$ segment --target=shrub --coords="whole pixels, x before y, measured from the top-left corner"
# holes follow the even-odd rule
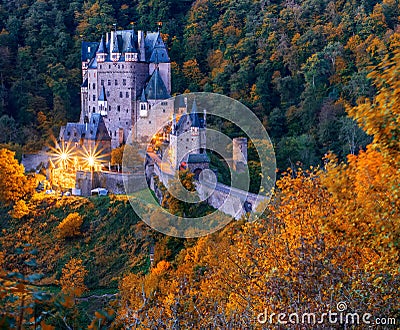
[[[80,230],[81,224],[82,226],[83,221],[82,217],[76,212],[69,214],[57,227],[58,233],[58,237],[61,238],[68,238],[78,236],[81,234]]]

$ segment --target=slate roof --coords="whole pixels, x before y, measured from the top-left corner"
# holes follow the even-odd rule
[[[107,47],[104,40],[104,38],[102,35],[101,40],[99,46],[96,53],[107,53]]]
[[[135,53],[139,53],[138,37],[134,30],[121,30],[116,32],[117,37],[111,46],[110,40],[106,43],[103,35],[100,42],[90,42],[82,41],[82,61],[92,60],[96,53],[107,53],[106,62],[112,61],[110,60],[111,47],[113,52],[120,52],[123,56],[126,52]],[[166,47],[159,32],[147,32],[144,42],[145,44],[145,61],[153,63],[166,63],[170,61]],[[92,68],[96,68],[95,64],[93,64]],[[119,61],[124,60],[122,57]]]
[[[201,153],[203,154],[189,154],[188,157],[188,163],[202,163],[207,162],[205,163],[210,163],[210,160],[207,154],[205,153]]]
[[[97,68],[97,61],[95,56],[94,59],[93,57],[89,63],[88,68],[93,69]]]
[[[60,139],[71,142],[75,142],[79,143],[81,139],[96,140],[111,140],[102,117],[100,114],[92,114],[92,115],[88,124],[74,123],[67,123],[63,130],[60,131]]]
[[[143,102],[147,102],[146,95],[145,94],[145,90],[143,89],[141,94],[140,101]]]
[[[138,52],[136,47],[135,46],[135,42],[134,35],[133,33],[133,37],[131,33],[130,37],[129,34],[126,39],[127,39],[125,43],[126,48],[122,50],[124,51],[123,52],[133,53],[137,53]]]
[[[200,121],[197,110],[197,107],[196,100],[194,100],[193,103],[190,115],[191,121],[191,127],[195,127],[199,128],[204,126]]]
[[[107,101],[106,95],[105,88],[103,85],[100,91],[100,94],[98,100],[99,101]]]
[[[146,99],[158,100],[167,99],[171,97],[167,90],[167,89],[163,81],[159,72],[159,68],[156,68],[150,78],[146,85],[144,90],[145,92]]]
[[[86,87],[87,89],[88,85],[88,81],[87,77],[83,83],[82,83],[81,87],[84,87],[82,88]]]
[[[82,62],[86,62],[86,61],[91,59],[95,56],[97,48],[98,48],[99,44],[98,42],[90,42],[82,41],[81,50],[81,56]]]

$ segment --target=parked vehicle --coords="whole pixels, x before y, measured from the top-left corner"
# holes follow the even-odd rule
[[[94,196],[106,196],[108,194],[108,190],[107,189],[98,187],[99,188],[92,189],[91,191],[91,195]]]

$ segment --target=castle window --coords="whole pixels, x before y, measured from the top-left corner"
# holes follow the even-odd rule
[[[126,98],[129,98],[129,92],[126,92]]]
[[[149,124],[151,124],[151,121],[149,121]]]
[[[91,136],[93,134],[93,130],[91,130],[90,132]]]
[[[165,113],[165,109],[163,109],[163,113]]]
[[[126,83],[126,79],[123,79],[123,84],[125,87]]]
[[[161,101],[161,105],[165,106],[168,105],[168,102],[164,102],[166,101],[162,102]]]
[[[95,89],[95,83],[92,84],[93,89]]]
[[[93,101],[97,100],[96,99],[96,96],[94,94],[93,96]]]
[[[104,80],[101,80],[101,86],[104,86]]]
[[[109,65],[109,69],[111,69],[111,65]]]
[[[115,86],[119,85],[118,84],[118,80],[115,80]]]
[[[110,91],[107,91],[106,94],[108,98],[110,95]]]
[[[128,113],[128,109],[126,109],[126,113]]]
[[[74,137],[78,136],[77,135],[76,131],[75,133],[74,131]]]
[[[124,65],[122,65],[122,69],[124,69]]]
[[[118,69],[120,69],[120,65],[118,65]]]
[[[119,116],[119,121],[121,121],[121,118]]]
[[[116,132],[115,130],[114,135],[116,138]]]
[[[109,106],[109,111],[111,111],[111,106]]]
[[[123,93],[121,91],[120,93],[120,98],[124,97],[123,96]]]
[[[70,136],[70,132],[67,132],[67,136]]]
[[[119,113],[120,109],[120,105],[117,106],[117,110]]]
[[[128,125],[128,122],[126,122],[126,125]]]
[[[95,113],[95,107],[93,107],[92,110],[93,113]]]
[[[108,86],[111,86],[111,80],[108,80]]]
[[[100,69],[102,69],[102,65],[100,65]]]

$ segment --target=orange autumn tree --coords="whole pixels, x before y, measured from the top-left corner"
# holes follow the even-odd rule
[[[83,264],[81,259],[72,258],[69,262],[65,264],[64,268],[62,269],[62,273],[59,283],[60,281],[61,288],[63,293],[71,297],[78,297],[82,295],[87,289],[87,288],[84,282],[85,277],[88,273]]]
[[[26,197],[33,193],[34,187],[34,180],[27,178],[24,174],[24,168],[22,164],[21,166],[14,157],[15,153],[7,149],[2,148],[0,151],[0,202],[8,205],[17,202],[17,201]]]
[[[352,246],[363,246],[370,249],[373,257],[369,264],[372,274],[387,271],[394,275],[398,274],[400,231],[400,103],[400,47],[399,34],[394,34],[392,38],[391,49],[380,64],[375,67],[369,75],[378,90],[374,99],[360,99],[357,106],[347,109],[349,113],[367,133],[373,136],[373,141],[365,152],[360,152],[359,156],[349,155],[347,164],[338,164],[334,158],[328,163],[324,183],[330,191],[332,203],[336,205],[337,210],[334,218],[327,223],[327,228],[336,233],[340,233],[344,244]]]

